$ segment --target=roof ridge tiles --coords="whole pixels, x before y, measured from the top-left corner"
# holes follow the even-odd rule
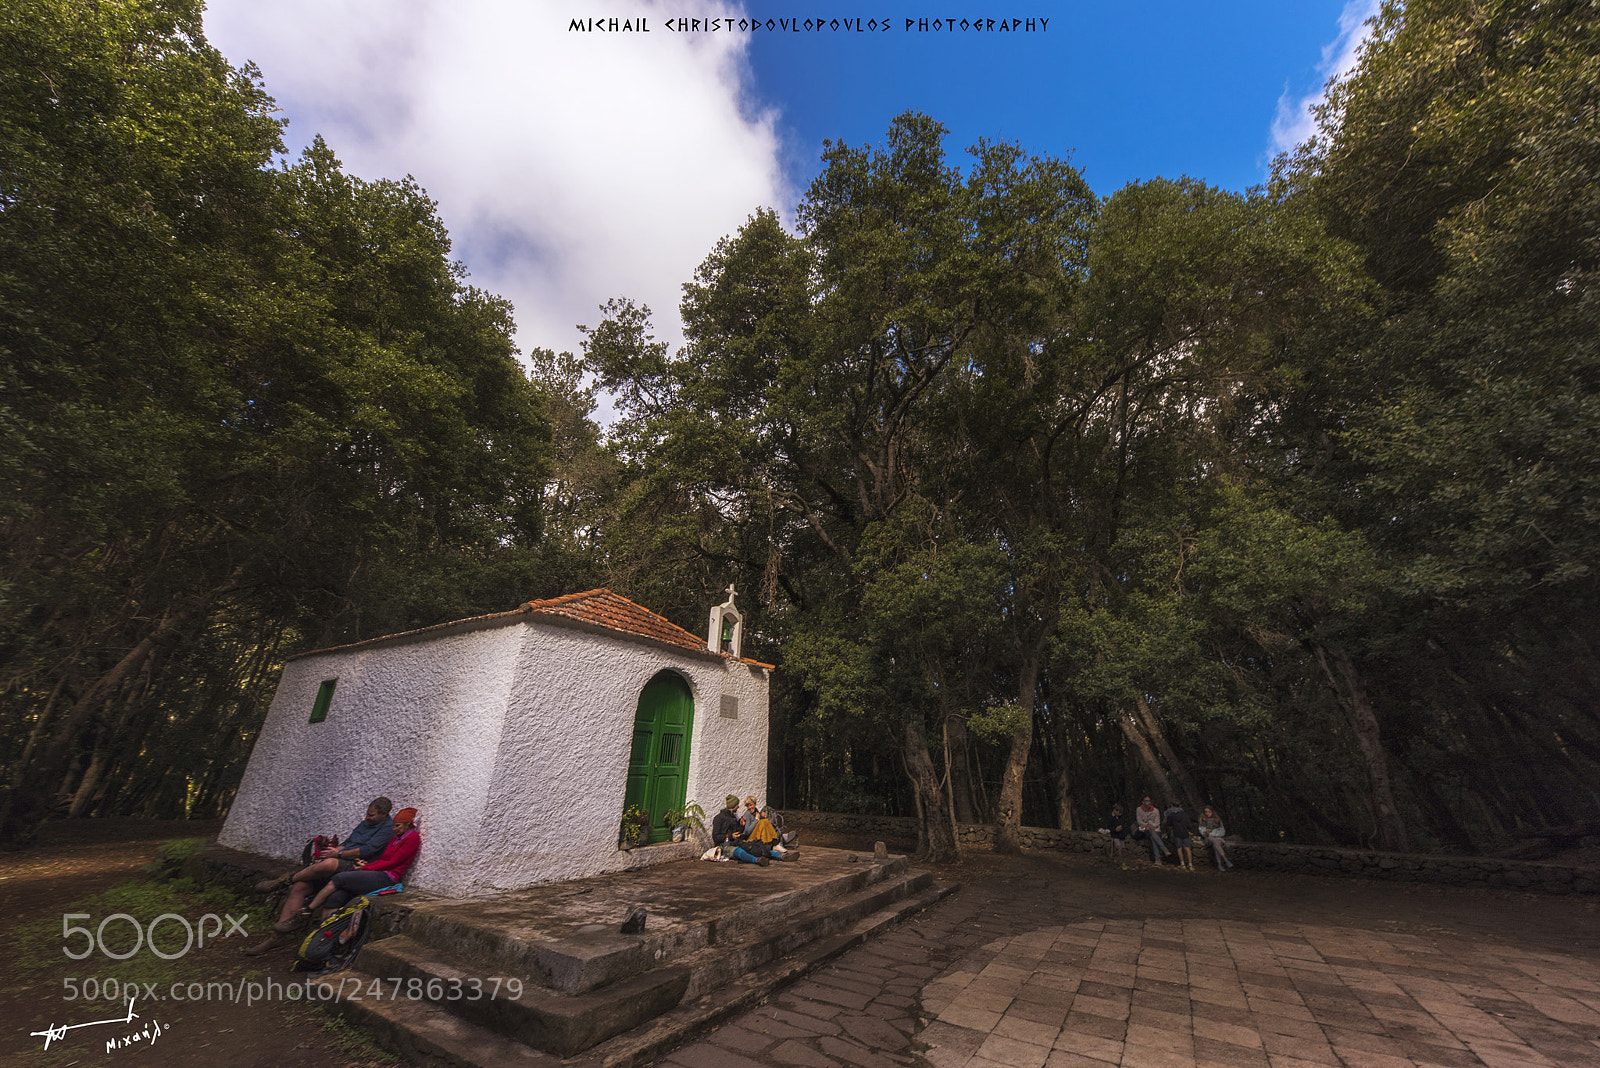
[[[529,613],[561,615],[621,632],[647,637],[688,649],[701,650],[706,648],[705,644],[692,633],[654,612],[607,588],[599,588],[545,600],[529,601],[521,607]]]
[[[607,588],[598,588],[545,599],[528,601],[509,611],[493,613],[297,654],[290,659],[400,640],[416,640],[468,626],[511,622],[518,616],[539,615],[569,619],[577,623],[659,643],[689,651],[772,670],[773,665],[708,648],[705,641],[661,615]]]

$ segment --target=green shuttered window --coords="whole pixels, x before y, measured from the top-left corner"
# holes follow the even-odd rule
[[[327,717],[337,680],[333,679],[323,680],[320,686],[310,715],[309,723],[319,723],[324,721]]]

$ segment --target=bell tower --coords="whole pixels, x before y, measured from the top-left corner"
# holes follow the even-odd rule
[[[729,596],[727,601],[711,608],[707,641],[707,648],[714,652],[726,653],[736,658],[741,657],[743,617],[734,605],[735,588],[731,583],[727,590]]]

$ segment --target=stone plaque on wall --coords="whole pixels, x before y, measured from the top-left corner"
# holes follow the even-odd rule
[[[738,697],[734,695],[725,694],[721,696],[720,705],[720,714],[722,718],[734,719],[738,719]]]

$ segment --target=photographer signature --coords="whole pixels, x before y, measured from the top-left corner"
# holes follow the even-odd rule
[[[49,1049],[52,1042],[65,1039],[67,1031],[106,1024],[129,1023],[141,1017],[134,1011],[135,997],[130,996],[125,1017],[67,1025],[49,1025],[45,1030],[29,1033],[34,1037],[44,1037],[44,1050]],[[107,1040],[106,1045],[107,1052],[141,1042],[153,1044],[167,1028],[156,1021],[151,1021],[139,1030],[123,1037]]]

